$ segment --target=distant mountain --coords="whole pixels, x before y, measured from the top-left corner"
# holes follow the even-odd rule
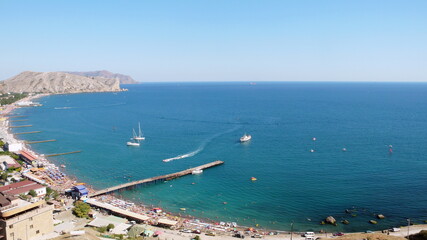
[[[104,70],[100,70],[102,71],[98,71],[80,72],[65,72],[68,73],[82,76],[91,77],[100,77],[112,79],[119,79],[121,84],[135,84],[140,83],[136,81],[131,77],[130,76],[116,73],[114,73]]]
[[[87,77],[61,72],[36,72],[26,71],[6,80],[0,82],[0,92],[15,92],[50,93],[69,93],[92,92],[102,92],[121,91],[119,79],[114,79],[98,77]]]

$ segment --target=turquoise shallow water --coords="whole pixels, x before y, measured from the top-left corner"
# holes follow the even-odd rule
[[[173,172],[196,166],[219,159],[225,161],[225,165],[207,170],[200,176],[188,176],[165,183],[120,193],[126,198],[160,206],[177,214],[180,208],[187,208],[186,213],[197,217],[225,221],[235,221],[242,225],[288,230],[292,221],[296,230],[356,231],[381,229],[405,224],[408,217],[419,223],[427,219],[427,160],[425,148],[427,144],[427,84],[377,83],[261,83],[254,85],[243,83],[169,83],[129,85],[129,92],[63,95],[49,96],[41,99],[42,107],[18,109],[16,113],[28,115],[29,123],[33,125],[29,130],[39,130],[43,133],[19,136],[27,140],[58,139],[55,143],[34,144],[32,148],[42,153],[54,153],[81,150],[83,153],[50,158],[55,162],[67,165],[66,171],[98,189],[129,181]],[[126,147],[127,142],[139,120],[147,140],[138,148]],[[319,225],[320,220],[331,214],[338,220],[349,219],[351,224],[334,227]],[[161,160],[196,151],[194,156],[166,163]],[[374,226],[367,222],[378,212],[388,217]],[[237,141],[245,132],[254,136],[251,142],[242,144]],[[352,217],[343,211],[357,208],[357,217]],[[393,154],[389,154],[389,144],[393,144]],[[252,175],[259,181],[250,182]],[[312,137],[318,138],[314,144]],[[19,132],[25,129],[14,129]]]

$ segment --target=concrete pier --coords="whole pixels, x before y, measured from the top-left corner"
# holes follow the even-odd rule
[[[39,133],[42,131],[33,131],[29,132],[24,132],[18,133],[14,133],[15,135],[30,134]]]
[[[131,182],[111,187],[98,191],[92,194],[90,194],[90,197],[93,197],[101,195],[106,194],[119,190],[133,187],[142,184],[161,182],[167,181],[180,177],[187,175],[192,174],[192,171],[200,169],[201,170],[221,165],[225,162],[217,160],[213,162],[196,167],[185,170],[178,172],[160,176],[144,179]]]
[[[42,143],[49,142],[53,142],[57,140],[55,139],[51,139],[53,140],[49,140],[35,141],[31,141],[25,142],[28,144]]]
[[[46,155],[46,157],[50,157],[64,155],[76,153],[79,153],[83,151],[78,150],[80,151],[76,151],[63,153],[52,154]]]

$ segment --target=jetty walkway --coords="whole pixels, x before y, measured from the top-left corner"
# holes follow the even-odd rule
[[[106,194],[119,190],[133,187],[142,184],[154,183],[167,181],[180,177],[191,174],[195,170],[202,170],[220,165],[224,163],[224,162],[219,160],[213,162],[196,167],[185,170],[178,172],[154,177],[135,181],[123,184],[97,191],[88,196],[93,197],[101,195]]]

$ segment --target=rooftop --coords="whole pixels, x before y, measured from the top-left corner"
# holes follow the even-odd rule
[[[44,186],[32,181],[28,180],[26,180],[19,182],[15,183],[0,187],[0,192],[6,194],[13,195],[17,195],[28,192],[28,191],[37,189],[44,188]]]
[[[26,151],[23,151],[23,149],[20,153],[22,156],[30,161],[36,160],[38,158],[36,157],[30,153]]]
[[[17,168],[21,166],[20,165],[16,160],[11,157],[7,155],[3,155],[1,156],[0,157],[0,163],[6,162],[8,166],[9,167],[13,167]]]

